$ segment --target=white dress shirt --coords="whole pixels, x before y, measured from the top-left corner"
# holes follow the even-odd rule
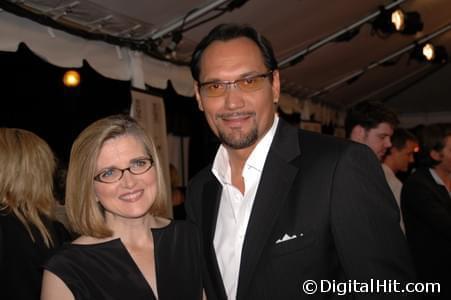
[[[228,154],[225,148],[221,145],[218,150],[213,164],[212,171],[223,187],[219,208],[214,239],[214,247],[221,274],[228,299],[236,299],[242,249],[243,244],[249,219],[266,158],[273,140],[279,119],[276,115],[273,124],[269,130],[256,146],[248,158],[244,166],[242,175],[244,179],[244,195],[232,184],[231,175],[231,171]]]
[[[405,227],[403,219],[403,217],[401,209],[401,192],[403,184],[402,183],[396,176],[392,169],[385,164],[383,162],[382,166],[385,176],[387,182],[394,195],[396,201],[400,212],[400,225],[401,229],[405,234]]]

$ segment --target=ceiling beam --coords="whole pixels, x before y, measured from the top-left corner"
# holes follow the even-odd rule
[[[305,55],[314,51],[328,43],[335,40],[335,39],[344,34],[358,28],[364,24],[378,16],[381,12],[380,8],[379,10],[369,15],[349,26],[319,41],[296,53],[291,56],[284,59],[279,63],[279,68],[282,69],[296,64],[303,59]],[[389,10],[408,0],[398,0],[383,7],[387,10]]]
[[[451,29],[451,25],[449,22],[447,25],[430,34],[426,36],[391,54],[367,66],[348,75],[309,95],[308,98],[316,97],[340,85],[353,80],[357,78],[366,72],[379,66],[415,48],[418,44],[422,44],[440,35],[445,33]]]
[[[207,13],[215,9],[225,3],[231,0],[217,0],[202,7],[197,8],[193,10],[186,15],[178,19],[177,21],[169,23],[158,30],[150,34],[150,40],[156,40],[162,37],[176,29],[193,20],[198,18]]]

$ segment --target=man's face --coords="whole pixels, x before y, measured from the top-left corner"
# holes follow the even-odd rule
[[[256,144],[272,125],[274,119],[275,109],[275,104],[278,100],[280,92],[279,74],[277,70],[272,73],[273,79],[271,83],[271,75],[263,79],[261,88],[253,91],[243,91],[236,85],[228,85],[224,95],[213,97],[209,96],[195,83],[196,98],[200,109],[204,111],[207,121],[214,132],[226,147],[237,149],[253,148]],[[209,45],[204,52],[200,62],[200,83],[220,81],[231,81],[248,78],[269,72],[264,63],[263,57],[257,45],[249,39],[241,37],[227,41],[216,41]]]
[[[409,165],[414,162],[414,157],[415,149],[419,146],[416,142],[411,140],[407,140],[405,146],[401,149],[396,149],[395,147],[391,148],[390,153],[390,154],[393,158],[393,160],[395,163],[396,171],[400,171],[404,172],[408,171]]]
[[[382,159],[387,150],[387,149],[391,147],[391,141],[390,139],[393,134],[393,128],[389,123],[383,122],[378,125],[377,127],[367,130],[363,128],[360,128],[358,136],[354,140],[359,142],[365,144],[370,147],[380,160]]]
[[[445,145],[444,147],[440,152],[432,151],[431,156],[433,152],[435,152],[433,157],[436,161],[437,160],[441,162],[433,168],[438,169],[449,175],[451,175],[451,136],[448,136],[445,140]]]

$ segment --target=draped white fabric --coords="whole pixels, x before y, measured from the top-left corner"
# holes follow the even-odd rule
[[[139,52],[98,41],[87,40],[40,24],[24,18],[16,16],[4,11],[0,11],[0,51],[17,51],[19,43],[23,42],[37,55],[54,65],[62,67],[81,67],[84,59],[98,72],[106,77],[121,80],[131,80],[133,87],[144,89],[146,84],[158,88],[165,89],[169,79],[179,95],[193,96],[193,82],[188,67],[176,65],[154,59]]]
[[[81,67],[84,59],[99,73],[106,77],[119,80],[130,80],[134,88],[145,89],[145,84],[156,88],[165,89],[169,79],[178,94],[189,97],[194,96],[193,81],[188,66],[180,66],[152,58],[140,52],[99,41],[88,40],[68,33],[45,26],[25,18],[19,17],[4,11],[0,11],[0,51],[17,51],[19,45],[22,41],[37,55],[52,64],[61,67],[72,68]],[[280,94],[279,105],[285,113],[302,113],[302,119],[308,120],[311,113],[316,113],[317,119],[320,115],[317,106],[309,101],[302,101],[287,94]]]

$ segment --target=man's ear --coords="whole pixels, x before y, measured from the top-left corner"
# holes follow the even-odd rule
[[[350,135],[350,139],[357,142],[364,143],[366,134],[366,132],[365,128],[360,125],[356,125],[352,130]]]
[[[280,96],[280,79],[279,72],[278,70],[274,70],[272,74],[273,81],[272,82],[273,97],[274,97],[273,101],[274,103],[278,103]]]
[[[195,96],[198,106],[199,110],[204,111],[201,99],[198,83],[197,81],[194,81],[194,86]]]
[[[442,160],[442,156],[440,152],[435,150],[431,150],[429,153],[430,157],[435,160],[437,161],[441,161]]]

